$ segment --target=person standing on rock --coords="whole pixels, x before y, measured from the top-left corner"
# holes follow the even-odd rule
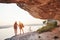
[[[23,23],[19,22],[19,26],[20,32],[21,35],[21,30],[24,34],[23,26],[24,27]]]
[[[17,34],[17,24],[18,26],[17,22],[17,20],[14,24],[14,32],[16,36]]]

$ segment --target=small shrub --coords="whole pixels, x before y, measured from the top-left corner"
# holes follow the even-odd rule
[[[43,24],[47,23],[45,22],[47,21],[43,21]]]
[[[57,21],[52,22],[48,21],[46,26],[42,26],[44,27],[38,29],[37,32],[41,33],[44,32],[49,31],[54,28],[57,27]]]

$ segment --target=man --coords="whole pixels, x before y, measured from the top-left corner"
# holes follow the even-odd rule
[[[23,27],[24,27],[23,23],[19,22],[19,26],[20,32],[21,35],[21,30],[24,34]]]

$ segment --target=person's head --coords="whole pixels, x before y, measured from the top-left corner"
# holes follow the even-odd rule
[[[17,21],[15,21],[15,24],[17,24]]]

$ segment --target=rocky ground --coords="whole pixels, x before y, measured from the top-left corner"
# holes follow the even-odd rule
[[[60,27],[57,27],[57,28],[50,30],[52,31],[44,32],[40,34],[36,32],[32,32],[19,35],[15,36],[14,36],[10,38],[4,39],[7,40],[60,40]]]

